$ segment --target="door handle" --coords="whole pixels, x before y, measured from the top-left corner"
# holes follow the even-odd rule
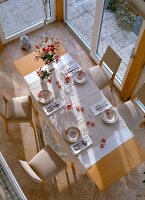
[[[135,56],[135,46],[132,50],[130,57],[130,58],[134,58]]]

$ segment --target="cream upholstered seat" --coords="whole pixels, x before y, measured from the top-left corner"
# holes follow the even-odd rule
[[[121,62],[121,59],[113,49],[109,46],[108,46],[100,62],[97,66],[91,67],[89,70],[91,77],[96,85],[101,90],[107,86],[107,85],[111,84],[111,89],[112,91],[113,82],[117,71]],[[103,65],[103,64],[104,63],[110,68],[108,72]],[[111,69],[111,73],[110,71]]]
[[[53,178],[61,171],[67,166],[63,160],[47,145],[29,162],[29,163],[25,161],[20,160],[20,163],[25,170],[33,180],[39,183],[45,183],[52,179]]]
[[[116,108],[117,110],[123,118],[125,121],[128,127],[131,129],[135,127],[141,123],[139,122],[142,122],[145,115],[145,114],[140,108],[136,102],[136,98],[140,100],[143,105],[145,105],[145,83],[144,83],[135,95],[135,97],[133,99],[126,102],[122,104]]]
[[[5,108],[4,112],[1,112],[0,114],[4,120],[5,122],[6,127],[6,131],[8,131],[8,122],[16,123],[19,122],[30,122],[30,123],[33,129],[34,127],[32,120],[32,110],[31,97],[29,96],[25,96],[13,98],[7,99],[4,95],[3,98],[5,104]]]

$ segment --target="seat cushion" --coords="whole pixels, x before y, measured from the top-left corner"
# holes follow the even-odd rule
[[[17,121],[24,121],[31,120],[32,118],[32,110],[30,102],[30,97],[28,96],[24,96],[22,97],[12,98],[8,100],[7,105],[7,110],[6,117],[8,120]]]
[[[110,84],[112,75],[108,75],[110,74],[108,73],[107,72],[104,68],[99,66],[98,64],[97,66],[91,67],[89,70],[91,77],[94,82],[99,89],[101,90],[106,87],[106,86]]]
[[[117,107],[116,109],[125,121],[127,125],[130,129],[134,129],[132,128],[137,127],[142,120],[144,115],[143,113],[136,104],[137,103],[130,101],[132,100],[130,100],[126,102]]]
[[[62,170],[66,167],[66,165],[62,159],[47,145],[47,146],[38,153],[29,163],[29,164],[31,167],[39,177],[43,180],[47,182],[48,181],[54,177]]]
[[[42,183],[43,182],[32,169],[26,161],[19,160],[19,161],[21,165],[31,178],[35,181],[39,183]]]

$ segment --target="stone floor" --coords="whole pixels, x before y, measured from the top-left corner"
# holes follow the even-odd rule
[[[48,183],[48,188],[47,192],[42,192],[40,185],[32,181],[29,177],[23,170],[19,164],[18,160],[23,159],[28,161],[37,153],[35,140],[33,131],[29,124],[14,124],[9,125],[9,133],[5,132],[4,123],[0,117],[0,150],[8,163],[12,171],[28,200],[145,200],[145,186],[142,182],[145,177],[143,173],[145,170],[145,163],[142,164],[125,176],[116,182],[104,192],[100,192],[87,175],[81,175],[79,171],[75,168],[75,171],[71,169],[70,165],[68,162],[67,173],[61,172],[56,178],[56,182],[53,181]],[[13,61],[26,55],[32,51],[32,47],[28,52],[21,50],[19,40],[16,40],[6,45],[0,53],[0,93],[4,94],[8,97],[20,96],[29,94],[29,92],[26,83],[16,70]],[[80,45],[63,24],[57,23],[56,22],[49,25],[47,29],[42,28],[29,34],[31,40],[32,46],[38,42],[42,34],[47,33],[50,37],[54,37],[60,39],[65,49],[75,60],[79,62],[81,66],[87,68],[93,66],[94,63],[84,49]],[[135,136],[145,148],[145,130],[137,128],[133,130]],[[110,93],[107,87],[104,91],[104,93],[109,100],[114,103],[113,97],[115,97],[115,101],[118,105],[120,102],[115,92],[114,96],[110,94]],[[0,98],[0,105],[2,105],[2,101]]]
[[[116,17],[114,13],[105,8],[103,17],[101,30],[100,35],[99,43],[98,47],[97,54],[102,57],[103,53],[105,52],[106,48],[108,45],[112,46],[120,56],[122,58],[122,62],[117,73],[118,76],[120,80],[122,80],[124,76],[126,69],[130,59],[130,56],[135,45],[137,39],[137,35],[131,31],[128,31],[119,27]],[[67,20],[69,23],[78,33],[89,46],[91,46],[92,37],[93,29],[94,22],[95,10],[97,6],[96,4],[96,0],[88,1],[90,0],[70,0],[72,1],[67,1]]]
[[[15,34],[18,32],[40,22],[44,21],[45,17],[43,2],[42,0],[22,0],[7,0],[9,1],[4,1],[4,2],[0,4],[0,21],[4,31],[5,35],[8,36]],[[50,15],[50,11],[48,14],[48,18]],[[39,7],[39,11],[38,13],[38,9]]]

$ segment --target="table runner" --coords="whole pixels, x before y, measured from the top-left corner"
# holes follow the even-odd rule
[[[117,148],[128,140],[132,138],[133,136],[133,135],[127,127],[125,127],[121,129],[120,131],[121,132],[115,131],[113,135],[106,140],[106,143],[104,148],[100,148],[100,145],[98,145],[94,147],[89,149],[83,156],[79,155],[79,159],[85,167],[85,168],[89,168],[90,167],[105,156],[106,155]]]

